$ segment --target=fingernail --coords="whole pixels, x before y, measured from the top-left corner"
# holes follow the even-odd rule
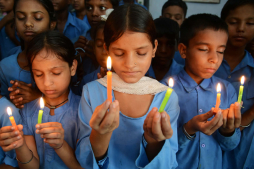
[[[39,128],[40,128],[40,124],[39,126],[38,124],[34,127]]]
[[[44,142],[46,142],[46,139],[44,139]]]
[[[108,108],[110,104],[110,103],[111,102],[107,100],[106,103],[105,103]]]
[[[16,147],[16,144],[13,144],[14,147]]]
[[[116,106],[114,102],[112,102],[112,107],[115,108]]]
[[[17,136],[17,139],[21,139],[21,137],[19,136]]]
[[[239,104],[240,103],[236,102],[236,106],[239,106]]]
[[[12,126],[11,129],[12,130],[16,129]]]
[[[159,118],[160,114],[156,114],[156,116],[154,117]]]
[[[39,132],[39,130],[36,130],[37,135]]]
[[[18,131],[15,131],[15,135],[18,135]]]
[[[165,120],[166,116],[163,112],[162,117],[163,118],[164,118]]]

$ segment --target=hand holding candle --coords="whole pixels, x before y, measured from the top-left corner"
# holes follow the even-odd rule
[[[44,102],[42,96],[40,99],[40,106],[41,110],[39,110],[38,119],[38,123],[39,125],[42,121],[43,111],[42,109],[44,108]]]
[[[10,107],[7,107],[7,112],[9,116],[10,121],[12,125],[15,129],[16,130],[18,130],[14,117],[12,115],[12,111]]]
[[[109,56],[107,60],[107,70],[108,68],[107,75],[107,101],[108,99],[111,103],[112,101],[112,79],[111,64],[111,57]]]
[[[217,88],[217,94],[216,105],[214,111],[214,112],[218,112],[221,100],[220,101],[221,95],[220,91],[221,93],[221,87],[220,83],[218,83]]]
[[[241,104],[243,92],[244,86],[243,87],[245,79],[245,78],[243,75],[241,78],[241,84],[239,90],[238,100],[239,104]]]
[[[173,90],[172,88],[174,84],[174,82],[172,78],[170,78],[169,81],[169,87],[171,88],[168,88],[164,98],[159,109],[160,114],[162,112],[163,112],[166,105],[170,97]]]

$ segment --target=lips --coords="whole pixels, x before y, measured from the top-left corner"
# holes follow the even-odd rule
[[[238,41],[242,41],[246,39],[244,36],[233,36],[234,39]]]
[[[56,91],[54,90],[45,90],[45,94],[50,95],[54,94]]]
[[[206,68],[206,71],[209,73],[215,73],[216,71],[216,69],[212,68]]]
[[[23,33],[27,36],[34,36],[35,34],[35,32],[31,31],[26,31]]]
[[[137,71],[123,71],[124,74],[128,76],[133,76],[137,74],[139,72]]]

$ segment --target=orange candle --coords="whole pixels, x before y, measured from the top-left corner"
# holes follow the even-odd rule
[[[12,125],[15,129],[16,130],[18,130],[14,117],[12,115],[12,111],[10,107],[7,107],[7,112],[9,116],[10,121]]]
[[[108,68],[107,75],[107,101],[108,99],[111,103],[112,101],[112,79],[111,64],[111,57],[109,56],[107,60],[107,70]]]
[[[220,91],[221,93],[221,87],[220,83],[218,83],[217,88],[217,94],[216,105],[214,111],[214,112],[218,112],[221,100],[220,101],[221,95]]]

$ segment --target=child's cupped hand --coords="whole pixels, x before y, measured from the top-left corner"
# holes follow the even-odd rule
[[[8,91],[12,92],[9,94],[10,98],[10,99],[14,105],[18,108],[23,108],[25,104],[34,100],[41,96],[41,92],[37,89],[32,86],[32,84],[28,84],[24,82],[16,80],[11,80],[10,82],[13,86],[8,88]]]
[[[95,59],[94,55],[93,52],[94,54],[93,47],[93,42],[88,40],[83,36],[78,37],[80,38],[74,43],[75,50],[77,48],[81,48],[85,50],[85,54],[82,50],[78,50],[80,55],[81,55],[82,58],[86,57],[85,56],[89,57],[93,59]]]
[[[150,143],[154,142],[158,142],[171,138],[173,134],[173,131],[171,127],[170,120],[170,116],[164,111],[161,113],[159,113],[157,108],[153,108],[149,113],[146,118],[143,125],[144,132],[144,136],[147,142]]]
[[[223,125],[223,116],[220,108],[217,113],[215,113],[214,112],[214,108],[212,108],[209,112],[195,116],[190,120],[186,123],[184,127],[188,134],[193,135],[197,132],[199,131],[207,135],[211,135],[218,129]],[[208,119],[210,118],[214,115],[215,114],[215,115],[209,122]]]
[[[241,107],[239,103],[238,102],[234,102],[236,103],[230,105],[230,108],[223,110],[222,109],[223,119],[223,124],[221,128],[219,130],[222,135],[229,136],[233,134],[235,130],[235,128],[239,128],[241,123]]]
[[[61,123],[57,122],[47,122],[49,123],[44,123],[38,124],[34,127],[36,127],[36,133],[41,135],[41,138],[44,138],[44,142],[49,144],[52,148],[57,149],[61,148],[64,142],[64,130]]]
[[[24,145],[23,129],[23,126],[21,125],[17,125],[18,130],[14,130],[16,129],[12,126],[6,126],[1,128],[0,131],[0,146],[2,147],[3,151],[7,152],[20,147]]]
[[[102,104],[96,107],[96,108],[93,114],[89,123],[89,124],[93,130],[102,135],[112,132],[119,126],[119,110],[120,112],[119,102],[116,100],[110,104],[110,102],[108,101],[106,101]]]
[[[107,73],[107,69],[102,67],[100,69],[100,73],[97,73],[97,78],[99,79],[104,77],[104,75],[105,77]]]

